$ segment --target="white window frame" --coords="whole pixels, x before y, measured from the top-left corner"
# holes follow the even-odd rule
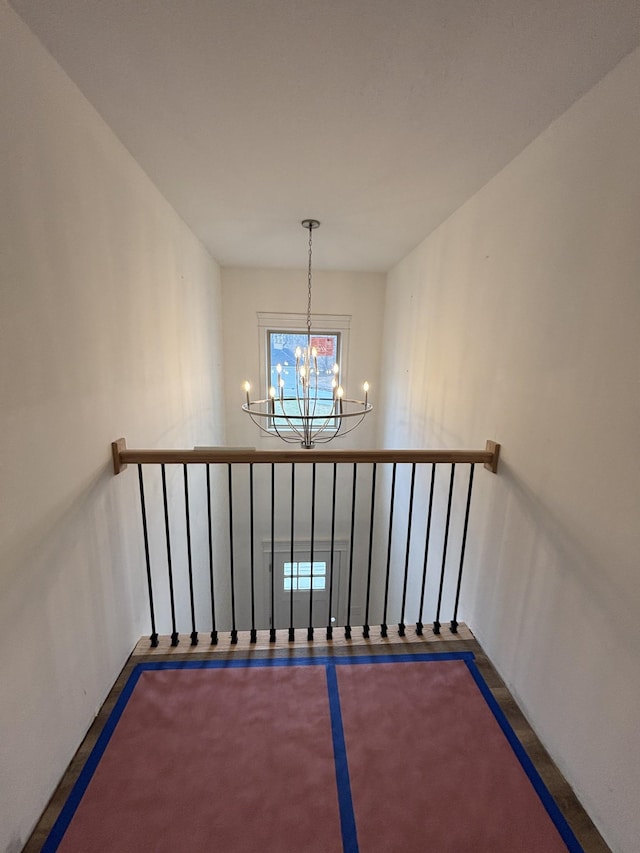
[[[257,312],[259,342],[260,398],[267,398],[270,384],[268,342],[269,344],[269,332],[295,332],[307,334],[307,314],[296,313]],[[337,314],[312,314],[312,335],[325,335],[338,334],[340,338],[340,379],[343,387],[348,390],[348,361],[351,315]],[[263,439],[274,438],[276,434],[269,420],[268,435],[262,432],[260,434]],[[281,432],[285,431],[282,427],[278,427]]]

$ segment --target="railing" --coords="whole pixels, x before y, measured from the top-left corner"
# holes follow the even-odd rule
[[[269,640],[275,643],[277,630],[286,630],[289,641],[295,640],[296,628],[305,627],[308,641],[321,626],[330,641],[335,627],[342,627],[348,640],[355,622],[369,638],[370,623],[379,621],[382,637],[388,636],[389,622],[397,623],[399,636],[404,636],[407,622],[414,621],[420,636],[428,622],[439,635],[443,611],[451,612],[450,630],[456,633],[475,468],[478,463],[496,474],[500,445],[490,441],[480,451],[381,450],[257,451],[252,449],[132,450],[122,438],[112,444],[115,475],[131,464],[137,465],[152,646],[158,645],[158,631],[170,633],[172,646],[179,644],[179,627],[191,626],[191,645],[197,645],[205,625],[212,644],[217,644],[220,631],[230,631],[232,645],[238,641],[238,630],[249,630],[251,642],[256,642],[258,630],[269,630]]]

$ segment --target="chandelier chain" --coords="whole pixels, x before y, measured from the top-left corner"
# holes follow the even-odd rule
[[[308,344],[310,347],[311,329],[311,300],[312,278],[312,226],[310,223],[309,228],[309,237],[308,260],[308,295],[307,318],[307,330]]]

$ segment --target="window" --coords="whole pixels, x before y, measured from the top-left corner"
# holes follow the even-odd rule
[[[326,562],[322,561],[312,563],[308,561],[304,562],[284,562],[284,591],[299,590],[299,591],[320,590],[326,590],[326,583],[327,567]]]
[[[296,400],[295,352],[297,347],[304,349],[307,345],[306,314],[278,314],[258,312],[258,324],[260,333],[261,371],[264,393],[260,395],[268,399],[270,387],[279,389],[280,378],[284,383],[282,389],[284,397],[294,398],[284,407],[288,415],[295,415],[298,411]],[[340,371],[340,383],[346,388],[350,315],[312,315],[312,346],[316,348],[318,357],[318,389],[320,399],[326,399],[326,412],[316,408],[316,414],[329,414],[332,408],[333,394],[332,381],[334,377],[334,365],[338,363]],[[284,418],[275,418],[278,431],[285,431],[287,427]],[[268,430],[274,430],[273,420],[268,421]]]
[[[296,400],[296,349],[305,350],[308,342],[306,332],[267,330],[268,384],[277,389],[282,385],[285,412],[291,416],[297,414],[299,410]],[[318,399],[322,401],[314,414],[329,415],[333,404],[333,393],[332,382],[334,378],[334,366],[341,363],[340,347],[341,343],[341,336],[339,332],[330,332],[321,334],[311,334],[311,346],[317,350],[318,378]],[[276,418],[276,426],[280,429],[286,428],[286,420]]]

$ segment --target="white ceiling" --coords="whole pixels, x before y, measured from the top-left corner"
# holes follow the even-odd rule
[[[298,223],[305,217],[319,218],[324,225],[314,236],[314,267],[384,271],[405,255],[640,42],[640,2],[632,0],[155,0],[11,0],[12,5],[89,99],[170,202],[223,266],[305,266],[307,238]]]

